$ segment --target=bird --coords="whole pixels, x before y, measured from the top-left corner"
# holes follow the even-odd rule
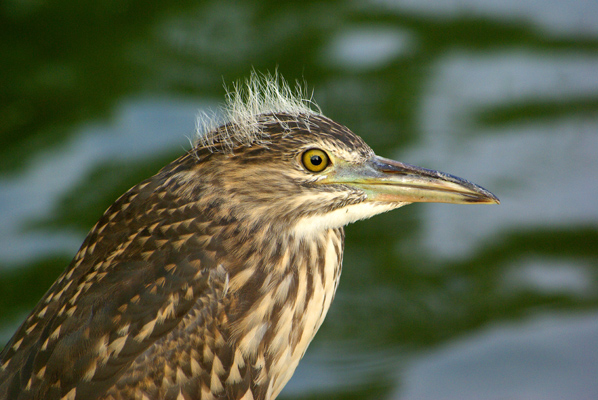
[[[499,204],[498,198],[483,188],[458,177],[377,156],[361,138],[346,127],[326,117],[300,84],[293,88],[278,75],[252,72],[249,78],[232,86],[220,114],[225,117],[203,117],[203,131],[189,151],[119,197],[92,227],[76,255],[11,338],[0,355],[0,399],[121,400],[127,399],[210,400],[274,400],[289,380],[327,314],[339,283],[344,249],[344,225],[416,202],[434,202],[464,204]]]

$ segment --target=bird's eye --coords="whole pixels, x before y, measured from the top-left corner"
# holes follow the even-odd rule
[[[308,171],[315,172],[320,172],[326,168],[329,164],[329,158],[327,154],[323,151],[318,149],[311,149],[302,154],[302,162],[304,166]]]

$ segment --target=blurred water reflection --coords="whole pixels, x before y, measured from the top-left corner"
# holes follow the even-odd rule
[[[525,400],[534,399],[555,400],[568,398],[583,399],[593,399],[598,391],[598,382],[596,378],[596,360],[598,356],[598,313],[586,315],[557,315],[534,318],[524,324],[493,326],[451,344],[438,351],[422,356],[409,368],[401,374],[400,378],[405,384],[405,388],[395,396],[403,400],[446,399],[518,399]]]
[[[282,397],[289,398],[378,399],[503,398],[598,398],[596,353],[598,330],[598,184],[598,3],[591,1],[370,1],[208,2],[6,2],[0,9],[0,298],[0,342],[4,342],[73,256],[89,228],[116,197],[188,148],[198,110],[214,109],[225,93],[221,85],[248,75],[250,70],[278,70],[289,80],[307,81],[325,114],[355,130],[381,155],[463,176],[495,192],[503,203],[498,207],[416,205],[348,227],[343,281],[328,318]]]

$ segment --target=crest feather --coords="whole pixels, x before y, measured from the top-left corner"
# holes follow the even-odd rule
[[[298,82],[292,89],[276,71],[273,75],[268,73],[263,74],[253,71],[247,81],[234,83],[231,89],[227,88],[226,101],[220,108],[218,113],[221,117],[201,112],[197,120],[197,145],[209,148],[213,151],[223,151],[231,152],[234,147],[239,145],[248,146],[255,144],[263,144],[268,142],[268,135],[262,130],[265,123],[278,121],[276,115],[282,113],[299,118],[309,126],[308,116],[313,115],[321,115],[321,110],[313,100],[311,96],[306,95],[307,89]]]

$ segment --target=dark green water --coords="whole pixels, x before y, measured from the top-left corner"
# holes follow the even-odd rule
[[[501,206],[414,205],[348,227],[343,278],[328,318],[281,397],[292,399],[598,399],[598,93],[598,3],[581,0],[566,2],[445,1],[261,2],[54,1],[44,2],[10,0],[0,5],[0,338],[3,344],[68,263],[88,231],[102,213],[121,193],[188,149],[198,111],[216,107],[224,98],[223,84],[247,77],[251,70],[278,70],[288,81],[307,81],[324,113],[361,135],[380,155],[456,174],[487,187],[501,199]]]

